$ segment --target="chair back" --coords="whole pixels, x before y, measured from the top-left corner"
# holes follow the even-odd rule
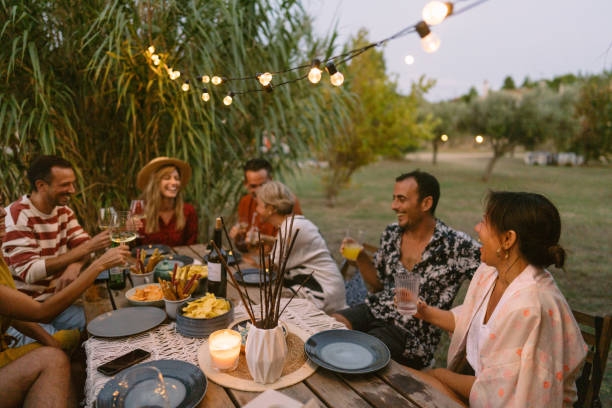
[[[597,316],[574,310],[573,315],[580,326],[583,337],[588,346],[588,351],[584,365],[581,374],[576,382],[578,391],[578,399],[574,406],[576,408],[598,408],[602,407],[601,401],[599,397],[599,392],[605,371],[606,364],[612,336],[612,315],[601,316]]]

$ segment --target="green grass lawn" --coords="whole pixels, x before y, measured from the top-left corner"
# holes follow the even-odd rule
[[[400,174],[417,168],[434,174],[441,183],[441,196],[436,215],[452,227],[465,231],[475,237],[474,226],[482,216],[484,198],[488,189],[537,192],[550,198],[560,210],[563,226],[561,242],[568,252],[565,271],[551,269],[559,286],[572,308],[592,313],[604,314],[612,312],[612,269],[609,263],[612,251],[612,169],[608,167],[584,168],[554,167],[531,167],[524,165],[520,159],[504,158],[496,165],[491,180],[486,184],[479,180],[487,161],[480,159],[454,159],[440,162],[435,167],[428,161],[381,161],[360,170],[354,177],[351,185],[341,193],[334,208],[327,207],[321,182],[322,169],[305,169],[293,179],[286,180],[300,200],[304,214],[318,226],[336,259],[341,259],[338,250],[346,229],[363,230],[365,241],[377,245],[382,231],[387,224],[396,221],[390,208],[394,178]],[[612,352],[608,360],[606,374],[601,391],[603,406],[612,406]],[[444,365],[448,339],[444,339],[437,356],[438,365]],[[465,286],[456,301],[461,301],[465,290]]]

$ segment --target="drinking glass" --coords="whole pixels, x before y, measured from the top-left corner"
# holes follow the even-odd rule
[[[132,218],[136,224],[137,229],[141,228],[142,222],[145,218],[145,209],[144,200],[132,200],[130,207],[130,213]]]
[[[129,211],[119,211],[112,217],[111,230],[111,240],[115,243],[120,244],[125,243],[129,243],[137,238],[137,232],[135,223]]]
[[[119,389],[114,393],[113,407],[121,408],[144,407],[151,407],[170,408],[170,404],[169,391],[167,387],[166,381],[158,368],[150,366],[135,366],[117,375],[118,385]]]
[[[343,245],[342,252],[343,257],[347,259],[347,260],[356,261],[359,254],[363,249],[363,245],[361,243],[363,240],[363,231],[358,230],[355,236],[352,236],[351,231],[347,230],[344,238],[350,238],[353,242],[348,242]]]
[[[113,218],[116,213],[113,207],[104,207],[99,209],[99,213],[98,222],[98,226],[101,230],[105,230],[111,227],[113,220]]]
[[[395,293],[398,312],[403,315],[412,316],[417,312],[417,302],[419,294],[420,280],[420,275],[413,273],[400,273],[395,276]]]

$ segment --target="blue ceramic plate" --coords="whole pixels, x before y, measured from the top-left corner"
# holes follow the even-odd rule
[[[155,327],[162,323],[166,318],[165,311],[156,307],[128,307],[105,313],[97,317],[87,325],[87,330],[91,335],[99,337],[120,337],[134,335],[146,331]]]
[[[260,283],[259,269],[255,268],[248,268],[246,269],[242,269],[242,278],[237,270],[233,275],[237,282],[242,284],[249,285],[259,285]],[[272,274],[272,278],[274,278],[274,274]]]
[[[158,360],[137,365],[122,371],[121,374],[127,373],[130,370],[143,366],[153,366],[160,370],[166,382],[166,387],[172,408],[189,408],[197,406],[204,396],[207,389],[207,378],[199,368],[192,364],[178,360]],[[119,386],[117,378],[115,377],[108,381],[99,393],[97,397],[96,404],[96,408],[112,408],[116,406],[115,399],[122,398],[127,398],[131,392],[138,392],[138,384],[129,390]]]
[[[171,248],[165,245],[157,244],[147,244],[149,245],[144,245],[133,248],[131,252],[134,257],[136,256],[138,248],[142,251],[145,251],[147,257],[151,256],[154,252],[156,248],[161,255],[168,254],[172,252]]]
[[[341,373],[358,374],[373,372],[385,367],[390,362],[390,352],[386,345],[379,339],[363,332],[351,330],[336,329],[319,332],[308,339],[304,345],[305,354],[316,364],[329,370]]]

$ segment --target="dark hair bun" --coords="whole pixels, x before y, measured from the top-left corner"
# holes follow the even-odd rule
[[[550,263],[554,264],[557,268],[562,268],[564,264],[566,254],[565,251],[560,245],[556,244],[557,245],[553,245],[548,248],[548,253],[550,257]]]

